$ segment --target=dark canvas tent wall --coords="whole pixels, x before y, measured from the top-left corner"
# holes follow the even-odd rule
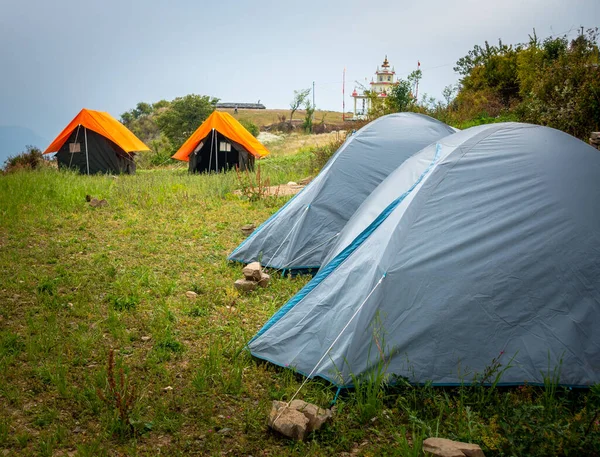
[[[56,152],[56,157],[60,168],[73,168],[85,174],[106,173],[135,173],[134,152],[145,151],[150,149],[121,123],[105,112],[83,109],[67,126],[43,153],[49,153]]]
[[[308,375],[322,358],[314,373],[343,386],[351,384],[350,372],[356,376],[369,371],[379,358],[373,332],[379,333],[379,345],[385,339],[385,357],[391,373],[408,377],[412,381],[448,385],[472,381],[472,372],[481,372],[497,357],[504,365],[514,355],[513,367],[504,373],[500,383],[542,383],[543,374],[554,368],[562,356],[561,384],[585,386],[600,382],[600,201],[600,154],[592,147],[564,133],[545,127],[511,123],[477,127],[458,133],[424,149],[380,185],[390,193],[385,200],[386,208],[263,327],[249,345],[252,354],[282,366],[291,366]]]
[[[225,171],[236,167],[242,170],[253,169],[254,159],[264,157],[270,153],[265,147],[232,116],[229,113],[214,111],[205,121],[190,137],[172,157],[175,159],[189,162],[189,172],[196,172]]]
[[[307,269],[320,267],[322,257],[359,205],[387,175],[414,153],[429,144],[454,132],[452,128],[430,117],[413,113],[399,113],[382,117],[368,124],[347,140],[329,161],[319,175],[299,194],[263,224],[230,255],[229,260],[248,262],[261,259],[263,265],[281,269]]]

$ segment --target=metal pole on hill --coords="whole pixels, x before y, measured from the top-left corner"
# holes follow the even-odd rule
[[[415,99],[419,100],[418,99],[418,90],[419,78],[417,74],[416,84],[416,88]],[[417,72],[420,70],[420,61],[418,61]]]
[[[313,110],[312,117],[313,122],[314,122],[314,118],[315,102],[315,83],[313,80],[312,85],[312,92],[313,98],[312,103],[313,107],[312,105]]]
[[[343,107],[342,118],[344,122],[345,120],[345,79],[346,69],[344,66],[343,75],[343,85],[342,89],[343,99]]]

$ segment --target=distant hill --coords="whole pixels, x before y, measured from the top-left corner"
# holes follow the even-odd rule
[[[27,145],[35,146],[43,150],[49,143],[49,141],[28,128],[19,126],[0,126],[0,169],[4,164],[4,163],[9,156],[13,156],[25,151]]]
[[[252,122],[260,128],[272,124],[280,122],[281,116],[285,116],[286,120],[289,120],[290,114],[290,109],[239,109],[237,114],[234,113],[234,109],[223,109],[217,108],[218,111],[225,111],[231,114],[239,120],[247,120]],[[333,111],[321,111],[319,110],[315,112],[315,123],[319,123],[323,120],[328,124],[343,125],[342,113]],[[294,120],[302,120],[305,115],[305,110],[299,110],[294,113]],[[348,116],[351,117],[350,113]]]

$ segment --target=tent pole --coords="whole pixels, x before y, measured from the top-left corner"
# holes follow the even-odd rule
[[[84,128],[85,141],[86,155],[87,174],[89,176],[90,173],[89,168],[89,163],[88,148],[87,133],[87,129],[85,126]]]
[[[210,141],[211,145],[209,159],[209,166],[208,173],[210,173],[212,165],[212,161],[213,145],[213,138],[211,137]],[[214,134],[214,128],[213,130],[213,136]]]
[[[79,131],[81,126],[81,124],[79,124],[77,128],[76,136],[75,140],[75,144],[77,143]],[[70,153],[70,159],[68,168],[70,169],[72,164],[73,153]]]
[[[217,136],[215,134],[215,161],[217,165],[215,168],[215,172],[219,173],[219,144]]]

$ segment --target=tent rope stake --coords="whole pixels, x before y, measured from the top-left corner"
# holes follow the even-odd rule
[[[311,371],[305,378],[303,382],[291,398],[286,404],[286,407],[289,407],[290,403],[294,400],[304,386],[315,372],[325,358],[333,348],[341,336],[361,310],[374,292],[379,286],[381,284],[387,273],[384,273],[363,301],[357,308],[356,310],[342,329]],[[273,422],[274,423],[277,421],[285,409],[286,408],[281,408],[281,411],[278,415]]]

